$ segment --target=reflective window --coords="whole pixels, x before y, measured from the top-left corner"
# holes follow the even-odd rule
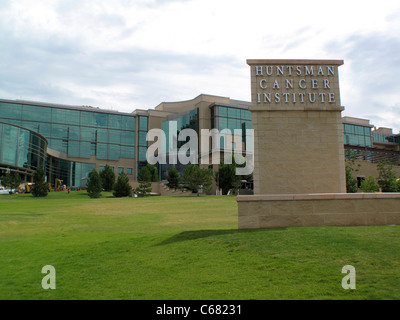
[[[122,125],[122,116],[118,115],[110,115],[112,114],[108,115],[108,126],[109,128],[122,129],[121,127]]]
[[[148,129],[148,117],[143,116],[139,116],[139,130],[147,131]]]
[[[23,168],[35,170],[39,166],[44,167],[46,155],[47,142],[41,135],[23,128],[17,127],[10,124],[0,123],[0,163]]]
[[[134,147],[132,146],[125,146],[121,145],[120,150],[120,157],[125,158],[134,158]]]
[[[8,103],[0,103],[0,118],[6,118],[17,119],[21,119],[22,107],[21,105]]]
[[[126,131],[121,134],[121,144],[126,145],[128,145],[133,146],[135,143],[135,133],[132,131]]]
[[[25,105],[0,102],[0,117],[6,119],[8,123],[13,123],[42,134],[48,139],[50,148],[67,154],[72,157],[80,157],[87,158],[94,154],[99,159],[117,160],[121,157],[128,158],[134,158],[135,136],[135,122],[136,116],[132,115],[116,114],[82,110],[75,110],[68,108]],[[147,133],[148,125],[147,126],[148,117],[141,116],[139,122],[143,132]],[[140,140],[143,144],[143,133],[140,135]]]
[[[49,122],[51,122],[51,108],[45,107],[33,106],[27,105],[23,105],[22,112],[22,119],[34,121]]]
[[[110,130],[112,129],[108,130],[108,142],[112,144],[120,144],[121,136],[121,134],[122,132],[118,130]]]
[[[68,126],[59,124],[52,124],[51,133],[51,138],[66,139],[68,139]]]
[[[343,124],[343,128],[344,144],[348,145],[366,147],[372,147],[372,136],[371,129],[372,128],[363,126],[350,124]]]
[[[72,140],[68,141],[68,156],[71,157],[80,157],[80,145],[79,141],[75,141]]]
[[[79,147],[80,149],[79,156],[83,158],[90,158],[91,154],[92,156],[92,151],[91,144],[90,142],[86,142],[82,141],[80,142],[79,143]],[[71,141],[70,142],[71,144]]]

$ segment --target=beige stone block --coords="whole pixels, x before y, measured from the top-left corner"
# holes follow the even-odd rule
[[[303,225],[303,221],[301,216],[297,215],[282,215],[281,218],[281,226],[284,227],[302,227]]]
[[[340,199],[336,200],[336,212],[339,213],[356,213],[356,200],[345,200],[347,199],[339,200]]]
[[[248,204],[248,213],[249,215],[258,216],[270,215],[271,213],[270,205],[268,201],[250,201]]]
[[[249,213],[248,206],[249,202],[237,202],[238,206],[238,215],[240,216],[244,216],[249,215]]]
[[[281,221],[281,217],[279,216],[262,216],[260,217],[259,218],[259,222],[260,228],[279,228],[283,227]]]
[[[270,204],[270,209],[271,215],[292,215],[293,213],[293,201],[291,200],[287,200],[289,201],[271,201]]]
[[[304,227],[311,226],[324,226],[325,224],[325,219],[324,215],[317,215],[313,214],[315,215],[306,215],[302,216],[303,225]]]
[[[293,201],[293,214],[296,215],[304,216],[305,215],[312,215],[313,213],[313,203],[312,201],[302,200],[295,200],[297,201]]]
[[[335,200],[329,200],[314,200],[314,212],[315,214],[328,213],[335,213],[336,211],[336,205]]]
[[[387,214],[378,212],[379,213],[367,213],[365,214],[366,218],[366,221],[367,225],[386,225],[387,223],[386,215]]]
[[[400,213],[398,212],[394,213],[386,213],[386,220],[387,224],[391,224],[400,225]]]
[[[363,213],[361,212],[370,213],[377,212],[377,203],[376,199],[359,199],[356,204],[358,214],[359,213]]]
[[[377,199],[377,206],[378,212],[396,212],[400,214],[400,198],[396,199]]]
[[[338,214],[330,213],[332,214],[327,214],[324,216],[325,220],[325,223],[323,223],[327,226],[346,226],[346,214]]]
[[[367,218],[366,220],[366,215],[362,213],[353,213],[351,214],[347,214],[346,217],[346,225],[351,226],[363,226],[368,225]]]
[[[257,216],[239,216],[238,221],[238,227],[239,229],[243,229],[260,228],[259,217]]]

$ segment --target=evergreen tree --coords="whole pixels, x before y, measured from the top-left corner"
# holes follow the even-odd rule
[[[101,195],[102,188],[102,184],[100,176],[98,172],[94,169],[89,173],[88,177],[87,188],[87,192],[90,198],[99,198]]]
[[[113,195],[116,197],[126,197],[131,195],[132,189],[132,188],[129,182],[129,178],[127,174],[123,172],[121,172],[118,176],[116,184],[115,183]]]
[[[172,188],[176,190],[179,186],[180,178],[179,173],[175,166],[173,165],[172,165],[168,172],[168,178],[167,176],[168,183],[168,187],[172,189]]]
[[[48,195],[49,188],[49,184],[46,182],[44,169],[40,167],[39,166],[33,176],[33,181],[32,190],[31,192],[34,197],[44,197]]]
[[[115,181],[115,174],[109,165],[105,165],[104,169],[100,172],[100,176],[102,183],[102,188],[106,191],[112,191]]]
[[[143,166],[139,172],[138,177],[139,186],[134,190],[137,195],[142,197],[147,195],[152,191],[151,184],[152,179],[152,175],[147,166],[144,167]]]

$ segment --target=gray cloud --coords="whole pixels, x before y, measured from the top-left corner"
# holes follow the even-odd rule
[[[360,33],[351,35],[343,39],[339,39],[331,42],[327,45],[326,50],[334,55],[343,57],[346,65],[341,68],[346,68],[347,84],[350,87],[342,88],[342,96],[347,108],[346,114],[350,115],[367,118],[381,126],[393,126],[396,130],[400,130],[400,82],[398,81],[400,72],[400,40],[397,34],[390,34],[378,32],[364,34]]]

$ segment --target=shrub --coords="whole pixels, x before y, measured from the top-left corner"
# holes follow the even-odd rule
[[[371,176],[368,176],[366,179],[361,182],[361,186],[360,187],[363,192],[375,192],[379,191],[379,186],[375,183],[375,179]]]
[[[393,171],[393,167],[391,163],[387,160],[377,164],[377,166],[379,173],[378,179],[378,183],[382,190],[382,192],[398,192],[397,179],[394,172]]]
[[[360,165],[361,164],[356,165],[355,161],[357,160],[357,153],[351,150],[346,150],[345,170],[346,180],[346,189],[347,193],[355,193],[358,191],[357,180],[353,175],[353,172],[355,172],[359,171]]]

